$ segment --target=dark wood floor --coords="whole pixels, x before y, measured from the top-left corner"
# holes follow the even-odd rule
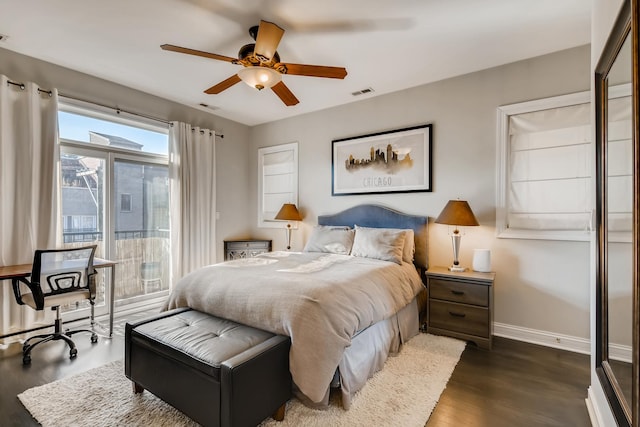
[[[30,365],[24,366],[22,362],[22,355],[19,348],[16,354],[0,358],[0,426],[7,427],[17,427],[40,426],[18,400],[17,395],[29,388],[47,383],[83,372],[110,362],[123,359],[124,351],[124,325],[128,319],[134,320],[143,317],[147,313],[139,313],[115,319],[114,326],[114,336],[110,339],[102,337],[94,345],[90,341],[90,334],[81,333],[72,336],[79,352],[75,359],[69,359],[69,350],[65,343],[58,341],[43,344],[32,351],[32,361]]]
[[[585,400],[589,382],[589,356],[572,353],[500,338],[494,340],[494,349],[490,352],[468,345],[428,423],[428,427],[481,427],[590,426]],[[78,357],[73,360],[68,360],[68,351],[61,342],[49,343],[33,352],[31,366],[22,366],[21,354],[0,358],[0,425],[5,426],[38,426],[15,396],[26,389],[85,371],[123,357],[124,346],[122,333],[110,340],[101,338],[97,344],[91,344],[88,335],[83,334],[77,335]],[[115,324],[124,325],[124,318]]]
[[[590,380],[590,356],[495,337],[492,351],[482,350],[468,344],[427,424],[428,427],[490,427],[535,427],[540,426],[579,427],[591,425],[585,401]]]

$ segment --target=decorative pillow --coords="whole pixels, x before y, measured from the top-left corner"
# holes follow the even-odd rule
[[[405,229],[405,238],[403,254],[403,261],[409,263],[413,263],[414,259],[415,249],[415,238],[413,229]]]
[[[348,255],[352,248],[355,231],[347,227],[319,226],[314,227],[308,242],[305,246],[304,252],[322,252]]]
[[[395,232],[400,231],[405,232],[405,238],[404,243],[402,261],[409,263],[413,263],[414,259],[415,249],[414,229],[407,229],[385,228],[375,228],[378,230],[386,230]],[[360,227],[356,225],[356,229]]]
[[[402,264],[405,238],[406,234],[405,230],[361,227],[356,225],[355,236],[353,245],[351,255],[355,256],[378,259]]]

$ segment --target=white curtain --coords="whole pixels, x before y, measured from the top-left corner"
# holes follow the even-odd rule
[[[34,249],[58,247],[61,239],[59,223],[59,152],[57,122],[58,94],[54,88],[50,93],[40,90],[35,83],[11,84],[6,76],[0,76],[0,266],[32,263]],[[44,314],[18,305],[15,301],[9,280],[2,284],[0,296],[0,334],[5,334],[32,327],[36,321],[43,319]],[[3,340],[4,345],[16,337]]]
[[[169,160],[172,260],[172,285],[184,275],[200,267],[216,263],[216,214],[215,133],[207,129],[193,128],[188,123],[172,122],[169,137]]]

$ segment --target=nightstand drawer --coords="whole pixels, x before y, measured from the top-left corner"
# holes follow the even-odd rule
[[[444,329],[451,331],[483,337],[488,337],[490,311],[486,308],[466,305],[441,301],[430,300],[429,305],[429,327]]]
[[[230,250],[257,250],[261,249],[266,251],[270,249],[270,241],[226,241],[226,248]]]
[[[271,251],[272,240],[232,240],[230,241],[224,241],[225,260],[230,260],[246,258],[250,258],[263,253]]]
[[[435,299],[476,305],[486,307],[489,305],[489,287],[484,285],[475,285],[468,282],[460,282],[432,277],[429,280],[429,294],[430,298]]]

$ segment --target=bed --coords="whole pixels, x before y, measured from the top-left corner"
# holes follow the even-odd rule
[[[418,333],[420,305],[424,291],[420,272],[427,267],[427,217],[408,215],[378,205],[360,205],[332,215],[320,215],[303,252],[269,252],[250,259],[229,261],[201,268],[183,277],[172,290],[165,308],[187,307],[241,323],[291,337],[290,367],[296,396],[306,405],[318,408],[327,407],[331,387],[340,387],[343,408],[348,409],[353,396],[373,374],[382,368],[388,356],[400,351],[402,344]]]

